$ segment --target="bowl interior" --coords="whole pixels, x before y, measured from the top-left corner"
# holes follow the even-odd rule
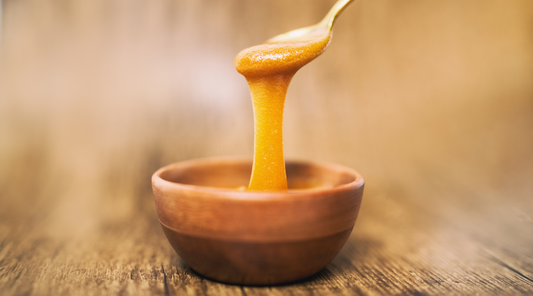
[[[161,172],[160,177],[164,180],[175,183],[208,187],[235,189],[241,187],[246,187],[249,181],[252,169],[252,161],[245,159],[225,161],[193,161]],[[322,188],[333,188],[356,181],[358,175],[348,169],[339,166],[319,163],[292,161],[286,161],[286,168],[289,190],[296,190]]]

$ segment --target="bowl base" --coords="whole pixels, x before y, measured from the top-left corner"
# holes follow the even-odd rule
[[[301,241],[287,242],[254,242],[223,240],[197,237],[181,233],[162,224],[161,225],[165,234],[174,249],[185,263],[196,272],[208,278],[225,283],[249,285],[268,285],[288,283],[306,278],[315,274],[325,267],[338,253],[348,238],[353,227],[329,236]]]

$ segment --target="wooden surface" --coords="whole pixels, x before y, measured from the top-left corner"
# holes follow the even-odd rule
[[[325,160],[356,168],[365,178],[366,186],[359,218],[353,232],[339,256],[316,276],[295,284],[272,287],[246,287],[227,285],[205,279],[184,265],[167,242],[157,222],[149,178],[158,167],[177,161],[215,155],[252,155],[253,134],[251,104],[245,80],[233,69],[233,58],[243,48],[260,43],[276,34],[319,21],[334,1],[248,1],[242,0],[220,1],[133,1],[3,0],[0,57],[0,295],[320,295],[325,294],[352,295],[533,294],[533,2],[528,0],[376,1],[361,0],[348,7],[339,18],[331,46],[323,56],[298,72],[289,89],[285,117],[285,151],[288,158]]]

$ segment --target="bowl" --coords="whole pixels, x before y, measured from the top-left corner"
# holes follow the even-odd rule
[[[158,218],[168,240],[181,259],[192,269],[207,278],[226,283],[248,285],[269,285],[286,283],[304,279],[320,271],[338,254],[348,238],[355,224],[361,203],[364,186],[364,180],[357,172],[349,168],[329,163],[298,161],[286,161],[286,168],[289,190],[284,192],[255,192],[238,189],[246,186],[250,177],[252,166],[252,159],[227,157],[191,160],[177,163],[159,169],[151,178]]]

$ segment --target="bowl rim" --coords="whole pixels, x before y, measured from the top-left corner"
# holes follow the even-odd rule
[[[216,194],[217,197],[227,199],[255,201],[272,201],[278,199],[287,199],[287,197],[297,198],[299,197],[308,198],[312,196],[320,196],[334,194],[340,192],[352,190],[360,187],[364,187],[365,183],[364,179],[358,172],[351,168],[342,165],[321,161],[314,161],[294,159],[286,159],[284,163],[296,163],[312,165],[313,166],[343,171],[355,177],[354,181],[333,187],[319,187],[307,189],[290,189],[287,191],[252,191],[244,190],[242,191],[229,188],[205,186],[178,183],[166,180],[160,176],[165,172],[173,170],[179,167],[190,167],[201,164],[206,164],[218,162],[239,163],[252,163],[252,157],[236,156],[214,156],[187,160],[173,163],[162,167],[155,172],[152,176],[152,185],[161,189],[176,190],[183,190]]]

